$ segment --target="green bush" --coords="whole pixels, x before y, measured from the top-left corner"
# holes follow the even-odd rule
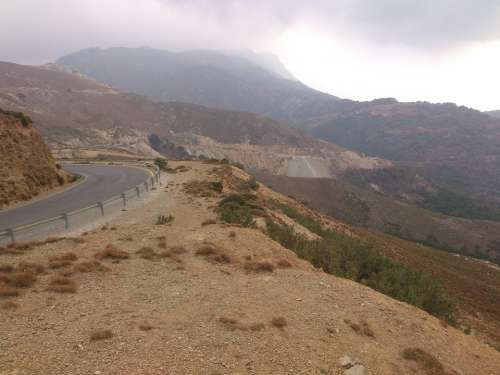
[[[258,212],[256,211],[263,212],[262,207],[255,202],[255,196],[248,194],[234,194],[225,198],[219,203],[217,211],[220,219],[225,222],[237,224],[247,227],[254,225],[253,213]]]
[[[0,113],[4,114],[5,115],[11,116],[17,119],[21,122],[24,127],[28,127],[32,122],[32,119],[28,116],[21,112],[17,112],[8,110],[4,110],[0,108]]]
[[[248,181],[243,182],[240,186],[240,190],[244,191],[257,190],[259,186],[255,178],[255,177],[252,176]]]
[[[221,193],[223,190],[223,183],[220,181],[213,181],[215,182],[211,182],[210,185],[211,189],[219,193]]]
[[[173,222],[174,218],[172,215],[164,216],[166,215],[159,215],[157,219],[156,225],[163,225],[168,224],[172,222]]]
[[[156,158],[154,162],[155,164],[160,170],[165,171],[168,169],[168,164],[166,160],[161,158]]]
[[[380,254],[369,244],[360,240],[329,230],[324,230],[318,222],[313,219],[299,213],[286,205],[284,212],[298,222],[320,236],[321,240],[309,240],[294,231],[292,227],[278,224],[267,218],[267,232],[270,237],[285,247],[295,252],[299,257],[308,261],[318,268],[322,268],[325,272],[350,279],[368,286],[380,292],[423,309],[429,313],[451,322],[455,321],[455,309],[453,305],[444,294],[442,290],[434,280],[404,264],[392,260]]]

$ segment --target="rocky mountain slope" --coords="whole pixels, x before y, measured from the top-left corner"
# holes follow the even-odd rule
[[[391,100],[385,100],[362,104],[354,111],[346,112],[334,119],[313,128],[311,133],[323,139],[331,140],[345,147],[374,156],[382,157],[399,162],[403,165],[419,166],[424,169],[425,177],[443,186],[479,197],[500,199],[500,120],[475,110],[450,104],[410,103],[401,103]]]
[[[21,113],[7,111],[0,108],[0,209],[17,202],[27,200],[43,192],[62,185],[66,182],[66,174],[57,168],[50,151],[32,125],[32,120],[27,116]]]
[[[286,373],[387,375],[394,374],[497,374],[500,370],[500,353],[481,342],[482,336],[474,329],[467,335],[417,308],[395,300],[363,285],[320,271],[272,239],[268,231],[274,224],[287,225],[310,241],[318,238],[308,223],[297,217],[293,219],[276,206],[289,207],[339,234],[346,241],[353,233],[351,228],[322,216],[292,200],[259,185],[248,183],[250,176],[235,168],[207,163],[182,162],[170,164],[174,168],[184,164],[183,171],[171,176],[167,187],[153,192],[155,198],[144,207],[125,213],[116,221],[79,237],[3,250],[0,256],[0,284],[15,281],[20,270],[33,275],[30,283],[23,284],[24,288],[10,286],[11,297],[3,297],[0,324],[0,366],[5,373],[141,374],[168,373],[179,374],[232,373],[282,374]],[[241,215],[226,217],[223,200],[233,194],[242,195],[242,186],[251,190],[256,226],[226,223],[241,219]],[[159,215],[173,215],[173,221],[166,225],[153,225]],[[498,278],[498,270],[480,268],[479,274]],[[231,210],[241,210],[231,203]]]
[[[308,130],[315,136],[368,155],[424,167],[428,179],[455,192],[469,194],[479,198],[500,200],[500,150],[500,121],[478,111],[452,104],[410,103],[400,103],[393,99],[379,99],[368,102],[360,102],[343,99],[317,92],[299,83],[281,79],[264,65],[259,66],[243,55],[240,59],[217,52],[193,51],[178,54],[150,49],[111,48],[84,50],[61,58],[58,62],[63,65],[73,67],[94,78],[120,88],[145,95],[160,101],[178,100],[226,109],[244,110],[267,116]],[[303,171],[309,169],[300,159],[297,162]]]
[[[377,185],[370,183],[353,183],[343,176],[335,179],[322,178],[318,179],[302,178],[297,178],[258,173],[259,179],[283,194],[293,196],[332,217],[357,226],[368,228],[393,235],[440,249],[492,261],[500,265],[500,225],[498,221],[463,218],[439,213],[421,206],[406,195],[409,190],[404,190],[405,197],[393,196],[390,191],[384,190],[383,184]],[[465,201],[461,200],[457,203],[463,206]],[[358,171],[354,171],[352,175],[358,175]],[[419,195],[415,194],[414,199],[418,199]]]
[[[336,97],[316,91],[295,80],[290,80],[290,75],[285,73],[277,74],[274,66],[281,66],[280,72],[284,69],[281,63],[276,62],[272,65],[263,63],[252,53],[240,54],[211,51],[191,51],[176,53],[148,48],[119,48],[101,49],[95,48],[77,52],[58,59],[58,64],[75,68],[82,73],[118,88],[143,95],[157,101],[177,101],[193,103],[215,108],[251,112],[293,124],[302,122],[310,117],[319,117],[332,112],[332,108],[343,105]]]
[[[494,110],[496,111],[492,111],[484,112],[487,114],[494,117],[499,118],[500,118],[500,110]]]
[[[368,158],[335,145],[306,135],[281,123],[251,113],[216,110],[193,104],[175,103],[154,103],[141,96],[123,93],[103,84],[79,75],[62,71],[56,67],[40,68],[4,63],[0,63],[0,104],[6,107],[24,111],[32,116],[41,132],[53,149],[59,152],[92,147],[105,148],[114,147],[144,155],[157,156],[161,154],[168,156],[202,156],[210,158],[228,158],[254,169],[264,169],[272,173],[294,173],[297,157],[301,163],[305,160],[312,166],[309,175],[333,176],[350,167],[369,168],[391,164],[377,158]]]

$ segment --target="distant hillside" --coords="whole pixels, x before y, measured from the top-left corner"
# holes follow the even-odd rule
[[[487,114],[494,117],[499,118],[500,118],[500,110],[494,110],[496,111],[492,111],[484,112]]]
[[[500,222],[455,217],[431,211],[424,206],[410,200],[408,196],[404,197],[410,189],[405,186],[403,196],[397,196],[396,192],[387,191],[389,183],[377,185],[370,181],[358,184],[352,183],[346,178],[328,179],[318,179],[296,178],[258,174],[259,180],[267,184],[274,189],[284,194],[293,196],[330,216],[351,224],[372,229],[437,248],[492,261],[500,264]],[[416,188],[415,193],[415,199],[419,199],[423,193]],[[359,171],[351,171],[352,175],[356,175]],[[468,201],[462,200],[464,206]]]
[[[65,174],[57,168],[49,150],[33,127],[30,118],[21,113],[15,113],[0,109],[0,209],[17,202],[30,199],[42,192],[64,184],[66,180]]]
[[[188,102],[216,108],[251,112],[294,124],[298,124],[312,117],[320,117],[331,113],[333,109],[343,104],[336,97],[314,90],[295,80],[277,58],[271,55],[261,55],[246,51],[226,52],[204,51],[192,51],[176,53],[148,48],[121,48],[99,49],[95,48],[77,52],[61,58],[56,62],[62,65],[74,67],[84,74],[118,88],[146,96],[154,100],[167,102],[172,101]]]
[[[142,155],[189,156],[215,158],[228,158],[253,169],[264,170],[273,173],[294,175],[296,165],[308,162],[312,169],[304,171],[310,175],[333,176],[350,167],[371,168],[389,163],[375,158],[366,158],[327,142],[319,140],[276,121],[250,113],[212,109],[193,104],[177,103],[155,103],[140,96],[120,92],[108,86],[85,77],[59,70],[55,67],[41,68],[5,63],[0,63],[0,105],[28,113],[36,120],[36,124],[53,149],[62,152],[88,148],[117,148]]]
[[[404,164],[422,167],[427,178],[446,187],[485,198],[495,198],[500,201],[500,120],[475,110],[450,104],[410,103],[400,103],[393,101],[376,101],[367,103],[360,103],[355,111],[345,111],[340,115],[311,129],[311,133],[323,139],[336,142],[342,146],[373,156],[381,157],[400,162]]]

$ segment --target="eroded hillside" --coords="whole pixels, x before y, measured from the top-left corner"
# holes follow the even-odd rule
[[[421,310],[388,297],[360,284],[322,272],[281,245],[304,249],[284,240],[295,238],[310,244],[333,232],[353,245],[357,235],[347,226],[327,218],[257,183],[242,171],[229,165],[195,162],[172,163],[167,185],[153,192],[154,198],[143,207],[124,214],[114,222],[75,238],[51,239],[47,242],[13,246],[0,252],[0,284],[2,293],[0,363],[4,373],[142,374],[165,373],[178,374],[233,373],[280,374],[288,373],[331,374],[496,374],[500,372],[500,353]],[[338,253],[348,254],[350,250],[342,245]],[[417,287],[417,296],[427,292]]]
[[[32,125],[30,118],[21,113],[14,113],[0,109],[0,209],[17,202],[27,200],[47,190],[63,185],[66,181],[66,174],[56,166],[50,151]]]
[[[312,168],[305,170],[309,176],[322,177],[334,176],[348,168],[372,168],[391,164],[385,160],[367,157],[306,135],[279,122],[250,113],[212,109],[197,105],[181,103],[154,103],[140,96],[123,93],[85,77],[54,68],[42,68],[0,63],[0,105],[25,112],[32,116],[41,133],[56,152],[64,156],[77,156],[81,150],[114,148],[141,155],[179,157],[186,156],[216,158],[228,158],[252,168],[279,174],[294,173],[297,160],[306,160]]]

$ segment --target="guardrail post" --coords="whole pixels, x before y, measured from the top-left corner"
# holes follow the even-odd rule
[[[69,217],[67,213],[64,213],[61,215],[62,217],[65,222],[65,229],[69,229]]]
[[[123,193],[121,195],[123,202],[123,206],[126,207],[127,199],[126,200],[126,195],[127,194]]]
[[[15,234],[13,229],[7,229],[7,231],[11,239],[12,243],[16,242],[15,241]]]
[[[137,198],[138,197],[140,197],[140,187],[138,186],[136,186],[135,190],[136,189]]]
[[[98,202],[98,205],[101,211],[101,215],[104,216],[104,206],[103,202]]]

